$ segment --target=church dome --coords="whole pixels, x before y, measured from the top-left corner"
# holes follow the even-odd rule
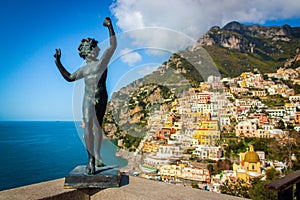
[[[253,146],[251,144],[250,147],[250,151],[246,152],[245,154],[244,161],[250,163],[256,163],[260,162],[259,156],[258,155],[254,150]]]

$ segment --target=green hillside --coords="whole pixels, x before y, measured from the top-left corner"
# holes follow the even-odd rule
[[[287,25],[281,26],[273,26],[269,27],[256,25],[243,25],[237,22],[231,22],[222,28],[214,27],[199,40],[199,44],[205,48],[214,61],[223,76],[227,76],[234,77],[245,71],[252,71],[256,68],[262,73],[269,72],[273,72],[277,69],[284,66],[284,63],[295,56],[299,52],[300,46],[300,36],[299,27],[293,28]]]

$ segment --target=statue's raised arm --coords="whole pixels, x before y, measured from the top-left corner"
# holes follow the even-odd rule
[[[102,56],[103,62],[107,65],[113,54],[116,49],[117,45],[117,42],[113,26],[110,18],[108,17],[106,17],[103,22],[103,25],[107,27],[108,27],[110,39],[110,47],[108,47],[105,51]]]

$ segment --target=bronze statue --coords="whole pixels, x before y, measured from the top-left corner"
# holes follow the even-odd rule
[[[83,111],[83,116],[84,138],[86,147],[88,154],[88,163],[86,167],[86,173],[90,175],[95,174],[96,166],[99,167],[104,166],[100,153],[100,150],[103,136],[102,125],[103,120],[106,109],[108,98],[106,87],[107,71],[107,66],[116,48],[117,43],[115,34],[110,17],[105,17],[103,24],[104,26],[108,27],[110,38],[110,47],[107,48],[100,59],[97,59],[100,49],[97,45],[98,42],[95,39],[91,38],[82,39],[81,43],[78,49],[80,57],[86,60],[86,65],[78,69],[78,70],[71,74],[65,69],[61,62],[61,50],[56,48],[55,59],[55,63],[65,80],[72,82],[82,78],[84,78],[85,86],[84,98],[82,107]]]

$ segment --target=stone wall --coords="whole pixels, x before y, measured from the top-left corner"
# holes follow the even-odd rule
[[[31,200],[35,199],[52,200],[84,200],[88,199],[95,200],[170,200],[209,200],[241,200],[241,198],[220,194],[205,191],[183,186],[148,180],[136,177],[123,176],[123,178],[120,188],[112,188],[101,190],[95,189],[85,190],[63,189],[64,182],[64,178],[21,187],[8,190],[0,191],[0,200]],[[124,180],[125,177],[128,180]]]

